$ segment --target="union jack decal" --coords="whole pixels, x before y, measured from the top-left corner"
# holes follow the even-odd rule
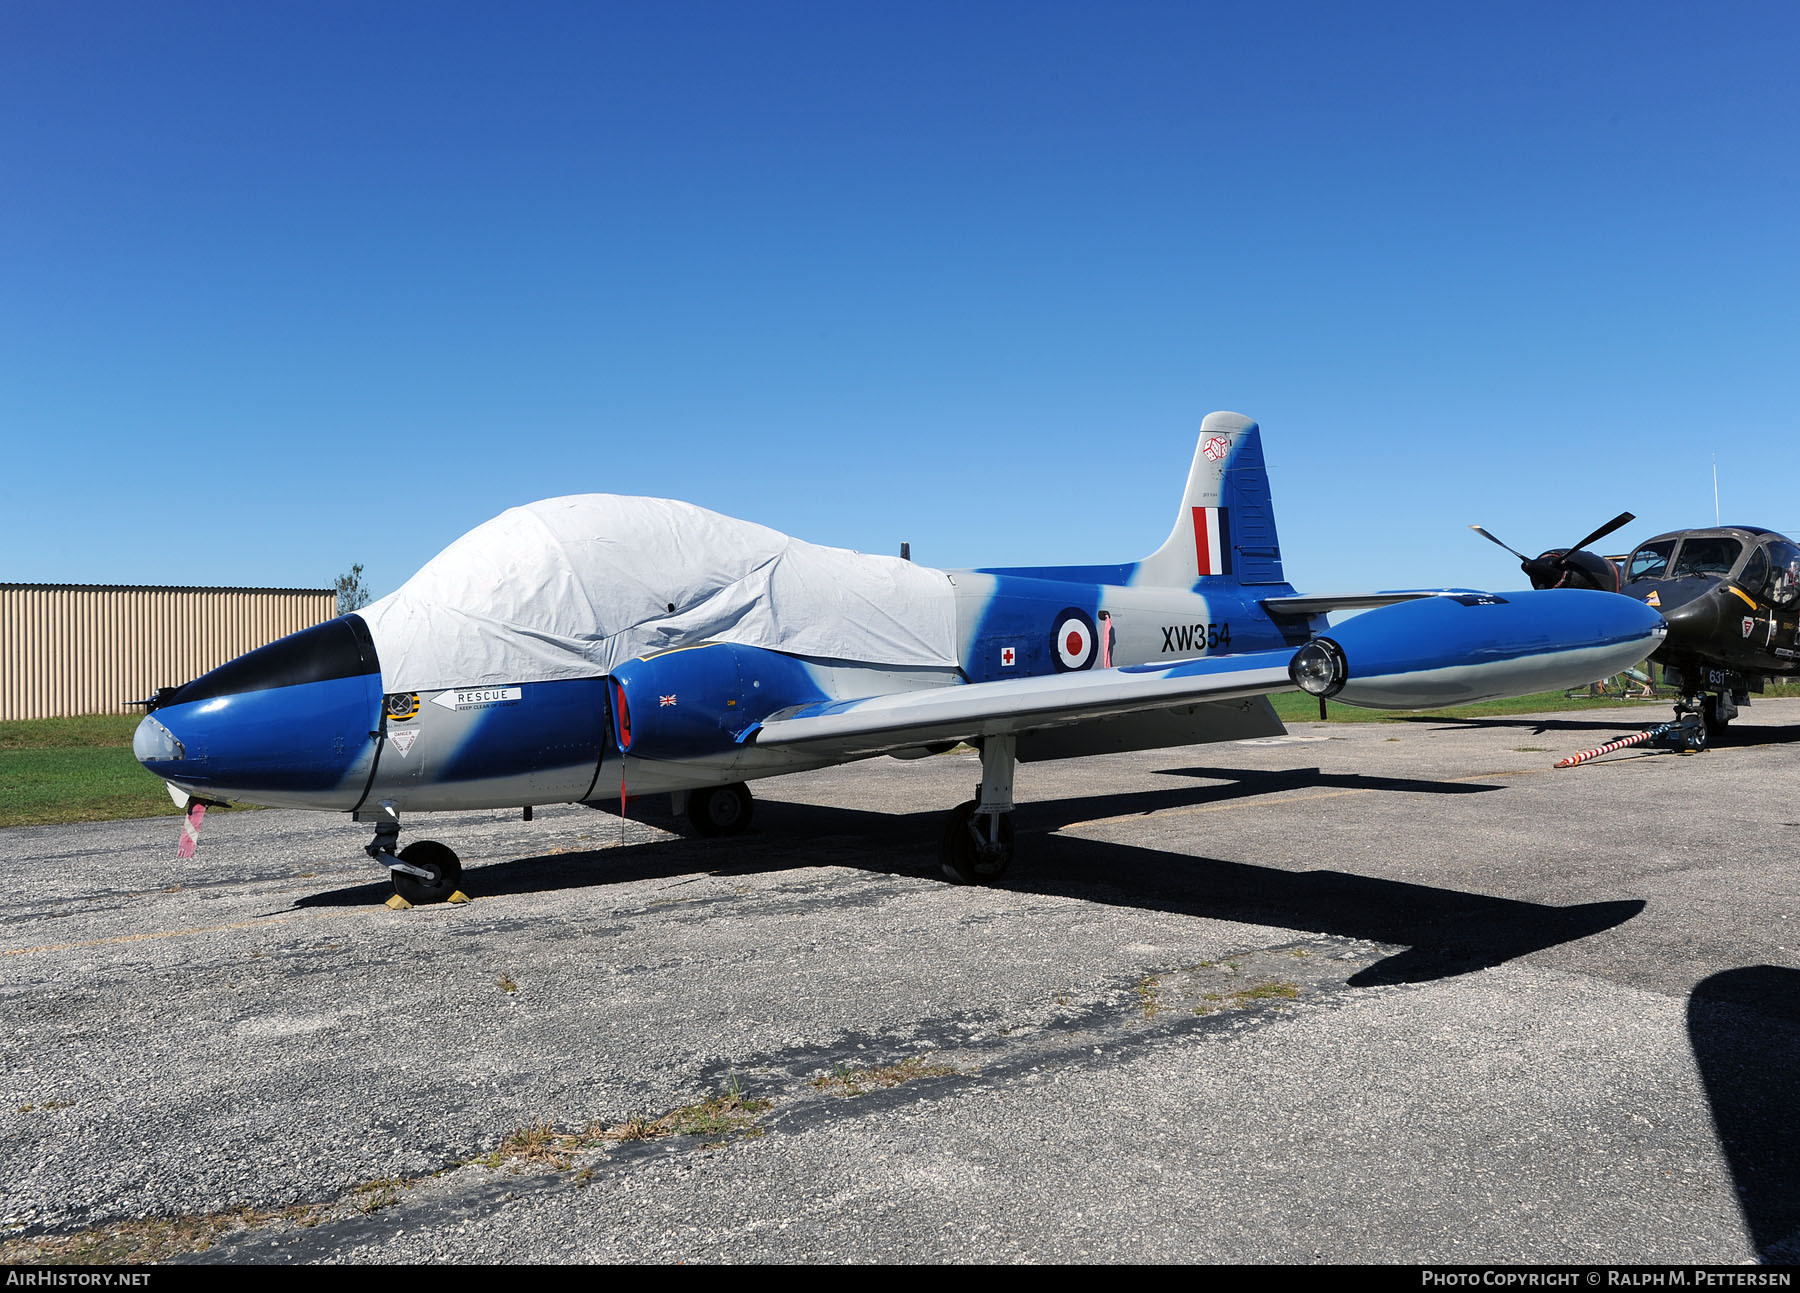
[[[660,707],[674,707],[677,703],[677,696],[674,694],[668,694],[659,696],[659,701]]]

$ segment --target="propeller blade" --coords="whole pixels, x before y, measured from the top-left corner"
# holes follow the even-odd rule
[[[1624,512],[1569,548],[1562,559],[1562,564],[1566,565],[1568,554],[1580,549],[1584,549],[1595,542],[1636,519],[1634,513]]]
[[[1516,556],[1523,562],[1532,560],[1503,542],[1479,525],[1470,525],[1470,529]]]

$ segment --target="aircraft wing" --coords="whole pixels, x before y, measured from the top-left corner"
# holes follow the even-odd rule
[[[898,693],[846,701],[816,702],[778,711],[744,730],[739,740],[847,758],[976,737],[1027,732],[1117,716],[1297,689],[1296,674],[1310,693],[1373,708],[1422,709],[1563,687],[1618,671],[1656,650],[1667,631],[1659,614],[1631,599],[1586,589],[1498,594],[1404,595],[1405,603],[1356,617],[1305,645],[1179,662],[1083,671]]]
[[[971,738],[1027,732],[1120,715],[1297,689],[1288,672],[1294,648],[1277,649],[1161,665],[1129,666],[905,692],[847,701],[819,702],[780,712],[748,730],[743,739],[761,745],[854,757]]]

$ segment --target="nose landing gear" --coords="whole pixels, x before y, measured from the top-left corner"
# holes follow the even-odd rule
[[[445,844],[429,840],[417,841],[395,852],[400,826],[398,812],[391,800],[379,804],[385,818],[377,823],[374,837],[364,850],[370,858],[390,869],[398,903],[408,906],[469,901],[459,888],[462,870],[458,855]]]

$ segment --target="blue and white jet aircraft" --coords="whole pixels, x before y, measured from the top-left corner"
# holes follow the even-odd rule
[[[948,814],[940,850],[945,874],[962,883],[994,880],[1011,862],[1014,762],[1279,735],[1268,693],[1296,688],[1367,707],[1415,709],[1577,685],[1636,664],[1662,643],[1662,617],[1636,600],[1588,590],[1299,596],[1285,581],[1258,428],[1248,417],[1220,412],[1206,417],[1173,531],[1149,557],[1131,564],[948,571],[810,544],[683,503],[588,494],[517,507],[462,537],[387,599],[253,651],[151,701],[134,740],[135,756],[187,806],[226,802],[325,809],[377,824],[369,851],[409,902],[443,901],[458,889],[462,867],[452,849],[428,840],[397,848],[402,813],[577,802],[623,809],[627,796],[670,792],[697,834],[741,833],[753,811],[746,781],[884,754],[913,758],[968,741],[982,756],[978,794]],[[1367,610],[1332,629],[1327,611]]]

